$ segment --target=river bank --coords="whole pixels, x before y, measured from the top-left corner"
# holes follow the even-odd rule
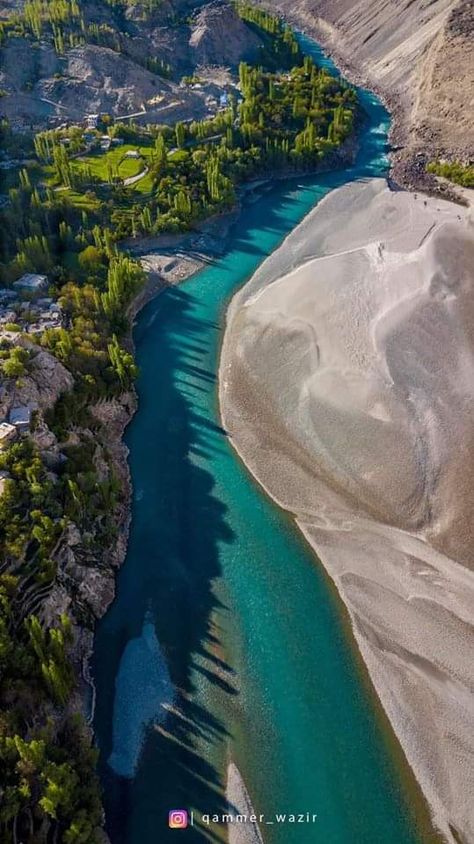
[[[341,167],[353,164],[359,151],[360,142],[359,133],[363,128],[366,118],[360,115],[357,122],[357,131],[330,160],[315,170],[301,172],[283,171],[266,174],[240,186],[235,207],[230,210],[203,221],[193,231],[127,240],[121,243],[121,248],[139,260],[148,277],[146,283],[127,309],[129,329],[124,345],[134,354],[133,329],[137,317],[146,305],[166,289],[181,284],[206,267],[211,265],[225,254],[231,229],[238,221],[243,209],[243,202],[251,194],[256,198],[273,183],[298,178],[307,178],[310,174],[328,173],[336,164]],[[116,570],[122,565],[126,555],[131,513],[130,505],[132,492],[128,462],[128,451],[123,441],[124,433],[137,410],[137,393],[132,389],[113,401],[102,401],[92,409],[92,414],[104,425],[105,441],[112,457],[112,467],[120,482],[124,498],[117,521],[119,533],[117,543],[108,556],[108,563]],[[82,676],[88,678],[87,664],[92,650],[87,636],[87,643],[81,651]],[[105,613],[113,599],[109,578],[98,618]]]
[[[246,209],[244,221],[234,233],[226,257],[182,286],[169,289],[148,304],[136,323],[135,337],[140,373],[137,387],[141,405],[126,433],[134,489],[133,514],[127,558],[117,577],[117,598],[97,629],[93,668],[98,691],[95,727],[100,748],[110,833],[114,843],[155,841],[158,828],[165,842],[173,837],[164,829],[165,807],[180,805],[202,814],[223,814],[229,758],[239,767],[257,814],[316,812],[319,836],[343,844],[353,838],[372,844],[428,841],[419,831],[374,716],[374,704],[355,669],[353,648],[341,624],[341,611],[289,520],[260,493],[233,453],[216,414],[215,377],[226,297],[311,207],[322,190],[318,183],[274,189]],[[133,781],[120,779],[108,764],[136,733],[136,726],[120,734],[126,712],[135,724],[145,706],[135,672],[127,681],[129,648],[141,650],[143,616],[150,612],[177,696],[164,724],[158,715],[148,730]],[[301,844],[303,829],[298,826],[273,825],[263,829],[265,844]],[[117,691],[128,688],[133,707]],[[198,830],[189,831],[190,841],[201,840]],[[221,841],[222,824],[211,828]]]
[[[472,34],[474,23],[472,8],[457,0],[433,0],[428,15],[422,3],[410,3],[401,17],[396,7],[378,1],[341,0],[336,4],[328,0],[278,0],[275,4],[260,0],[261,5],[275,12],[275,6],[289,22],[317,40],[351,82],[374,91],[393,116],[390,133],[392,176],[397,183],[410,190],[419,190],[459,202],[460,193],[453,184],[442,183],[425,171],[430,160],[440,159],[468,161],[471,154],[473,126],[472,115],[465,112],[464,102],[474,87]],[[461,87],[455,83],[458,78],[464,79]]]
[[[229,755],[236,761],[257,809],[307,811],[318,801],[318,824],[328,840],[347,842],[349,831],[366,842],[423,842],[402,796],[391,764],[387,764],[373,720],[373,701],[360,692],[351,649],[340,630],[340,617],[306,550],[298,543],[288,522],[261,496],[235,461],[215,413],[214,376],[219,348],[219,324],[226,298],[326,192],[350,179],[385,171],[385,114],[375,102],[370,102],[371,122],[358,169],[324,175],[306,189],[304,176],[288,190],[272,188],[268,196],[248,205],[239,228],[232,231],[232,251],[174,293],[170,286],[141,313],[137,327],[140,409],[126,432],[134,481],[134,515],[127,561],[119,573],[116,601],[99,625],[94,656],[94,675],[99,687],[96,720],[110,815],[117,841],[154,841],[161,808],[180,802],[207,812],[214,805],[222,810]],[[120,733],[111,736],[111,723],[122,723],[123,712],[113,693],[117,676],[124,689],[124,642],[139,642],[144,614],[150,611],[179,692],[165,733],[161,725],[152,731],[133,783],[119,783],[106,762],[116,754]],[[266,842],[299,842],[298,828],[265,828]],[[215,784],[212,791],[202,787],[202,773]],[[284,589],[284,608],[271,602]],[[155,783],[161,783],[158,807]],[[173,735],[180,740],[170,751]],[[134,718],[143,703],[138,699]],[[349,794],[343,783],[352,782]],[[130,693],[138,693],[136,680]]]
[[[468,460],[470,390],[460,373],[473,349],[466,343],[446,359],[445,352],[462,333],[456,322],[469,306],[471,290],[468,255],[472,234],[463,234],[467,212],[451,204],[403,193],[390,193],[381,181],[345,187],[330,194],[286,240],[231,302],[221,360],[220,398],[223,421],[241,457],[272,497],[291,513],[330,574],[349,611],[355,635],[375,687],[446,840],[471,840],[473,834],[472,799],[472,677],[468,665],[472,643],[469,607],[474,588],[469,520],[473,502],[460,482],[457,454]],[[445,414],[436,403],[436,396],[451,409]]]

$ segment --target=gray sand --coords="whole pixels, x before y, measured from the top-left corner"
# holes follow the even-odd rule
[[[330,194],[267,260],[231,303],[221,361],[220,394],[223,421],[239,453],[270,494],[292,514],[333,579],[350,613],[354,633],[376,689],[431,808],[434,820],[449,841],[455,842],[449,823],[464,842],[474,842],[474,225],[467,210],[440,200],[389,191],[383,179],[348,185]]]
[[[233,817],[248,818],[255,815],[255,811],[252,805],[251,800],[244,782],[240,773],[236,765],[231,761],[228,766],[226,795],[229,806],[229,812]],[[249,822],[236,822],[234,821],[228,824],[228,834],[229,844],[264,844],[258,824]]]

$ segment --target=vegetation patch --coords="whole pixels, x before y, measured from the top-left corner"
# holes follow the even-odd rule
[[[435,175],[445,178],[454,183],[467,188],[474,188],[474,166],[463,164],[459,161],[449,162],[435,161],[427,164],[427,171]]]

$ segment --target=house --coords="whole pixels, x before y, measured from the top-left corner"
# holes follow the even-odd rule
[[[26,292],[35,293],[42,291],[48,286],[48,280],[47,276],[34,273],[26,273],[21,278],[14,282],[13,287],[19,290],[22,290]]]
[[[14,426],[18,433],[28,433],[30,429],[32,412],[31,407],[19,405],[11,409],[9,415],[9,421],[11,426]]]
[[[17,315],[16,311],[10,310],[6,310],[4,311],[0,309],[0,322],[2,325],[10,323],[16,323]]]
[[[122,146],[124,143],[124,139],[119,137],[115,137],[111,139],[112,146],[113,145],[118,146]]]
[[[127,152],[126,150],[124,157],[127,158],[133,159],[137,159],[141,158],[141,153],[137,150],[128,150]]]
[[[14,291],[9,289],[0,289],[0,303],[6,303],[16,299],[18,294]]]
[[[60,319],[56,317],[52,319],[43,321],[40,324],[40,330],[43,331],[49,329],[53,329],[60,328],[62,324]]]
[[[98,124],[99,116],[98,114],[90,114],[86,116],[86,127],[89,129],[96,129]]]
[[[111,138],[106,135],[101,137],[100,142],[100,149],[106,151],[110,150],[111,144]]]
[[[9,443],[15,439],[17,435],[17,431],[15,426],[5,421],[0,423],[0,450],[4,449],[7,445]]]

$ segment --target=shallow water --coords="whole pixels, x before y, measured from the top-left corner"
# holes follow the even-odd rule
[[[412,844],[426,840],[408,803],[403,783],[341,618],[341,608],[311,550],[304,543],[290,520],[261,493],[240,463],[222,430],[218,412],[216,376],[225,311],[230,297],[280,241],[330,189],[354,179],[385,174],[388,115],[373,95],[361,93],[369,117],[357,166],[343,171],[276,184],[255,202],[248,203],[233,230],[226,256],[182,285],[159,296],[140,314],[134,335],[140,372],[138,383],[139,409],[126,433],[134,491],[129,553],[118,578],[116,601],[97,627],[93,668],[97,690],[95,728],[100,750],[108,828],[113,844],[149,844],[176,840],[168,825],[168,810],[179,807],[195,812],[195,825],[186,831],[186,841],[226,840],[223,826],[204,824],[199,816],[225,812],[226,765],[232,758],[240,769],[257,812],[266,815],[261,827],[265,844]],[[312,823],[276,823],[275,813],[316,813]],[[315,43],[304,39],[307,50],[323,60]]]

